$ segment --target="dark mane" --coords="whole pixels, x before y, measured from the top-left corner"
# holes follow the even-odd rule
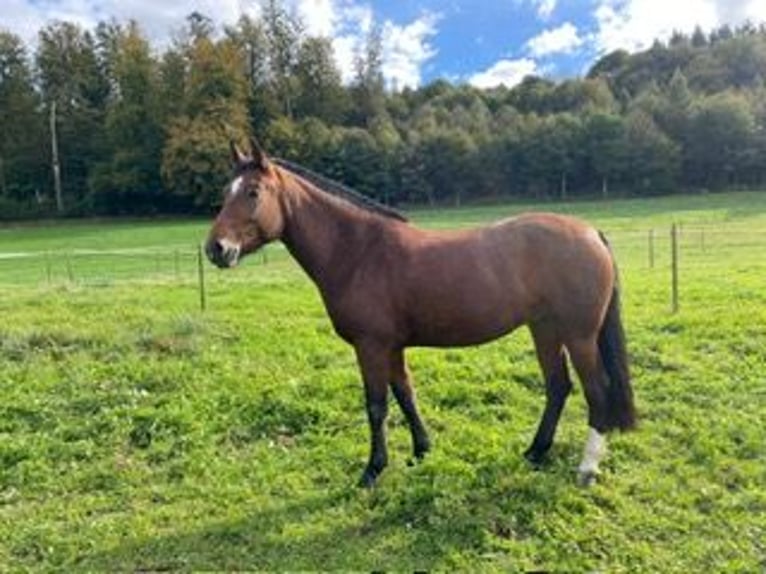
[[[272,158],[273,163],[293,174],[305,179],[324,192],[344,200],[358,207],[370,212],[401,221],[407,221],[407,217],[397,210],[382,204],[341,183],[292,162],[279,158]]]

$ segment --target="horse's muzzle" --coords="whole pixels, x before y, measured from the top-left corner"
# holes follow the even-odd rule
[[[236,266],[239,260],[241,249],[239,245],[226,239],[210,239],[207,243],[205,249],[208,259],[219,268],[228,268]]]

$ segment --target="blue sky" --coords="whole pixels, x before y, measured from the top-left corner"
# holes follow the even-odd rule
[[[738,25],[745,21],[760,22],[766,20],[766,0],[282,0],[304,20],[310,33],[331,37],[338,62],[347,80],[352,76],[354,55],[373,22],[381,26],[384,43],[384,72],[390,85],[416,87],[439,77],[486,87],[502,84],[512,86],[530,73],[556,78],[582,75],[599,56],[617,48],[636,50],[648,47],[655,38],[667,39],[674,30],[690,32],[698,25],[707,30],[725,24]],[[88,28],[103,18],[136,19],[158,48],[166,45],[186,14],[195,10],[211,16],[218,24],[233,23],[241,13],[258,14],[259,0],[2,0],[0,27],[13,30],[33,45],[36,31],[49,20],[66,18]]]

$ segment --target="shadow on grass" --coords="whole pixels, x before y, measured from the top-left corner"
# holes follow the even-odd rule
[[[240,520],[212,522],[192,531],[131,541],[101,553],[81,557],[76,563],[77,568],[114,571],[221,570],[410,570],[445,568],[456,558],[460,560],[478,558],[488,550],[488,541],[494,537],[523,540],[534,538],[536,521],[553,512],[561,495],[571,488],[569,471],[555,464],[539,472],[513,469],[507,479],[498,480],[497,469],[486,469],[485,476],[476,476],[467,484],[435,488],[431,477],[402,477],[371,492],[350,487],[324,494],[308,493],[298,500],[251,514]]]
[[[349,496],[336,494],[310,498],[252,515],[242,520],[212,523],[194,531],[129,542],[105,552],[80,558],[77,563],[78,568],[109,571],[244,570],[282,570],[387,569],[414,568],[413,557],[418,557],[424,568],[438,562],[444,552],[464,549],[471,544],[471,538],[444,526],[413,529],[400,521],[401,515],[396,512],[382,516],[367,516],[352,524],[347,523],[335,528],[327,515],[333,515]],[[326,527],[316,524],[326,522]]]

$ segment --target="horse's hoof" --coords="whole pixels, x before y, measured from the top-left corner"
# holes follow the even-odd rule
[[[358,487],[368,489],[375,487],[377,475],[369,469],[365,470],[358,482]]]
[[[597,482],[598,474],[594,471],[579,471],[578,474],[578,485],[584,488],[588,488]]]
[[[524,456],[529,463],[536,468],[538,468],[543,465],[546,457],[546,451],[542,451],[535,449],[531,448],[524,452]]]
[[[414,449],[413,453],[416,459],[419,461],[423,459],[431,449],[430,440],[426,439],[418,443]]]
[[[426,455],[429,451],[431,447],[427,447],[418,450],[413,453],[413,458],[409,458],[406,463],[408,467],[412,467],[423,461]]]
[[[416,466],[424,460],[424,454],[419,454],[421,455],[414,455],[414,457],[410,458],[406,461],[406,465],[411,468]]]

